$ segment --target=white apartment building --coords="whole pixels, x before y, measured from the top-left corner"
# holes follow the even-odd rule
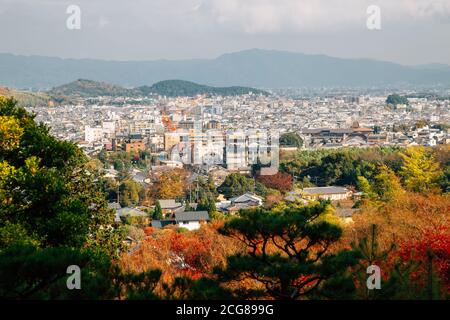
[[[102,140],[104,136],[102,127],[95,127],[85,126],[85,141],[90,142],[88,143],[98,142]]]

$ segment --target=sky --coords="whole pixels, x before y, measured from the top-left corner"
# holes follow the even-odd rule
[[[69,58],[91,58],[111,60],[137,60],[214,58],[222,54],[254,48],[292,51],[310,54],[322,54],[345,58],[370,58],[395,62],[407,65],[435,63],[450,64],[450,0],[68,0],[0,0],[0,52],[24,55],[36,55]],[[367,27],[368,7],[373,5],[380,7],[381,30],[371,30]],[[80,7],[80,29],[70,30],[66,24],[70,15],[66,11],[71,4]]]

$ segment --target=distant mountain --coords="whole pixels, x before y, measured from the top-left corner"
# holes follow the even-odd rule
[[[81,79],[77,80],[51,89],[48,94],[55,97],[78,97],[85,98],[89,97],[106,96],[134,96],[139,93],[132,89],[127,89],[123,87],[103,82]]]
[[[343,59],[320,55],[310,55],[299,53],[280,51],[252,49],[234,53],[225,54],[215,59],[132,61],[110,61],[86,59],[67,59],[32,56],[19,56],[8,54],[0,54],[0,85],[19,88],[48,89],[78,79],[88,79],[118,84],[127,87],[138,87],[169,79],[180,79],[217,87],[238,86],[264,88],[338,86],[355,86],[359,87],[417,85],[433,86],[439,84],[450,85],[450,68],[445,65],[424,65],[416,67],[406,66],[394,63],[365,59]]]
[[[158,82],[151,86],[142,86],[135,89],[141,91],[145,95],[152,94],[150,93],[161,95],[174,97],[175,96],[194,96],[200,94],[207,94],[227,96],[233,96],[251,93],[268,95],[269,93],[265,91],[256,89],[255,88],[234,86],[230,87],[215,87],[197,84],[189,81],[179,80],[168,80],[164,81]]]
[[[431,64],[427,64],[414,66],[414,68],[422,70],[431,70],[450,71],[450,65],[443,64],[437,63],[433,63]]]

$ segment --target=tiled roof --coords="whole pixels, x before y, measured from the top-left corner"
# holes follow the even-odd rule
[[[346,188],[337,186],[329,186],[327,187],[321,187],[305,188],[302,190],[304,193],[311,194],[340,194],[349,192],[350,191]]]
[[[209,215],[207,211],[191,211],[189,212],[175,213],[175,219],[177,222],[182,221],[209,221],[210,219]]]
[[[158,200],[160,204],[162,209],[172,209],[177,208],[181,206],[182,206],[182,204],[177,202],[173,199],[168,199],[166,200]]]

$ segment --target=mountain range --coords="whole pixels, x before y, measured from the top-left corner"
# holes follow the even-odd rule
[[[217,87],[237,86],[265,88],[340,86],[354,87],[419,85],[423,86],[450,85],[450,66],[438,64],[415,66],[406,66],[395,63],[368,59],[344,59],[321,55],[314,55],[283,51],[251,49],[238,52],[225,54],[213,59],[130,61],[113,61],[89,59],[69,59],[35,56],[21,56],[9,54],[0,54],[0,86],[45,90],[79,79],[88,79],[117,84],[126,87],[137,87],[144,86],[168,79],[180,79]]]

